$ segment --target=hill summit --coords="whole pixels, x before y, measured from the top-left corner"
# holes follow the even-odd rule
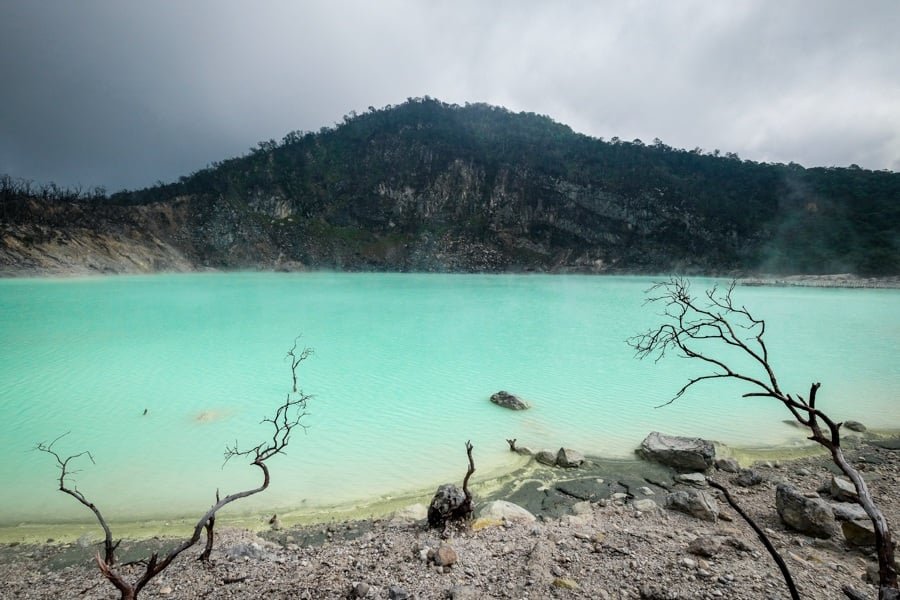
[[[0,195],[0,271],[10,274],[37,272],[138,272],[208,268],[389,270],[394,271],[502,271],[745,274],[761,272],[783,274],[850,272],[865,275],[900,275],[900,174],[857,168],[817,168],[746,161],[734,154],[672,148],[661,142],[602,140],[579,134],[547,117],[483,104],[449,105],[428,97],[344,117],[342,124],[315,132],[291,132],[280,141],[262,142],[247,155],[219,162],[168,185],[86,198],[32,189],[5,177]]]

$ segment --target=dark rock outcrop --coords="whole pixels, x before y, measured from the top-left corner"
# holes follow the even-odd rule
[[[833,512],[828,503],[819,498],[809,498],[805,496],[792,486],[785,484],[779,484],[776,489],[776,509],[781,519],[788,527],[811,536],[821,538],[829,538],[835,535],[838,530]]]
[[[518,397],[505,391],[501,390],[490,397],[490,401],[499,406],[513,410],[526,410],[531,406],[526,402]]]

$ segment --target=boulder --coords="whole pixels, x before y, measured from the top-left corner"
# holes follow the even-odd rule
[[[507,501],[500,500],[496,500],[482,505],[477,512],[477,516],[481,519],[497,520],[498,521],[504,520],[508,522],[528,523],[536,521],[535,516],[527,510],[517,505]]]
[[[459,511],[465,502],[465,494],[460,488],[453,484],[448,483],[440,486],[436,491],[432,499],[429,507],[427,513],[428,524],[432,527],[443,527],[446,521]]]
[[[525,456],[530,456],[534,454],[534,452],[531,448],[523,446],[515,448],[515,451],[517,454]]]
[[[733,478],[734,483],[742,487],[752,487],[761,484],[764,480],[762,476],[759,473],[752,469],[741,469],[737,477]]]
[[[862,433],[868,431],[865,425],[857,421],[852,420],[848,420],[843,422],[843,427],[851,431]]]
[[[703,491],[691,489],[693,490],[680,491],[667,494],[666,499],[666,507],[672,510],[688,514],[702,520],[716,522],[719,514],[718,502],[709,494]]]
[[[585,459],[582,453],[569,448],[560,448],[558,452],[557,451],[556,462],[557,466],[565,468],[576,468],[582,465]]]
[[[841,522],[841,528],[846,540],[850,545],[857,546],[874,546],[876,542],[874,527],[870,519],[862,519],[860,520],[850,520]]]
[[[829,538],[835,535],[837,528],[834,515],[828,503],[819,498],[807,498],[794,487],[786,484],[779,484],[776,489],[776,508],[779,515],[784,524],[793,529],[811,536],[819,538]]]
[[[840,477],[832,476],[829,485],[829,493],[836,501],[843,502],[856,502],[858,499],[858,495],[855,486],[849,481]]]
[[[490,401],[499,406],[513,410],[525,410],[531,407],[529,404],[516,396],[505,391],[501,390],[490,397]]]
[[[556,466],[557,456],[557,452],[548,449],[544,449],[535,454],[535,459],[540,463],[549,466]]]
[[[704,471],[714,465],[715,453],[714,445],[709,441],[698,438],[691,438],[665,435],[658,432],[652,432],[643,441],[637,452],[642,458],[660,463],[677,469],[689,471]]]
[[[736,473],[740,472],[741,468],[738,462],[733,458],[717,458],[715,461],[715,465],[716,469],[726,472],[732,473]]]

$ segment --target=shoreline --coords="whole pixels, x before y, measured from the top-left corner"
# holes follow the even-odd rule
[[[540,475],[550,467],[524,472],[513,487],[499,490],[515,503],[542,506],[535,521],[476,521],[470,526],[451,530],[446,540],[414,514],[250,531],[217,523],[215,547],[208,567],[195,560],[200,548],[189,550],[145,589],[145,596],[185,599],[208,596],[238,598],[441,598],[544,598],[567,597],[672,600],[731,598],[747,600],[785,596],[784,582],[754,534],[730,507],[719,501],[719,519],[714,523],[662,508],[636,510],[624,493],[583,500],[577,496],[583,489],[563,480],[548,489]],[[746,488],[733,485],[729,473],[712,470],[708,476],[728,485],[740,504],[763,529],[788,564],[803,598],[825,599],[840,596],[841,586],[850,585],[872,598],[874,590],[865,573],[874,565],[871,549],[849,545],[840,533],[832,539],[814,539],[786,528],[775,512],[775,485],[786,481],[809,495],[828,482],[835,468],[827,455],[817,454],[780,463],[762,460],[753,465],[763,482]],[[0,545],[0,596],[37,599],[75,596],[92,600],[114,597],[115,591],[100,575],[93,561],[94,542]],[[872,492],[889,523],[900,523],[900,500],[894,492],[900,480],[899,444],[873,444],[878,438],[852,438],[845,447],[847,458],[864,471]],[[171,548],[172,539],[124,540],[119,554],[121,562],[146,558],[150,553]],[[453,566],[435,566],[427,557],[445,543],[459,556]],[[594,465],[573,480],[590,478],[609,465]],[[658,465],[654,482],[668,471],[669,483],[674,472]],[[142,566],[123,567],[132,578],[140,574]],[[647,496],[660,505],[660,494]],[[630,487],[636,498],[646,493]],[[486,502],[476,489],[476,502]],[[686,489],[676,481],[672,489]]]
[[[598,478],[603,479],[640,479],[659,474],[658,465],[636,457],[616,457],[586,456],[586,466],[571,470],[543,466],[531,457],[521,457],[517,465],[508,470],[497,470],[474,479],[472,486],[474,494],[482,501],[504,499],[518,492],[524,482],[540,481],[542,486],[550,487],[565,480]],[[272,508],[283,527],[309,527],[336,522],[362,522],[388,518],[393,513],[412,504],[428,504],[436,487],[423,488],[331,505]],[[99,524],[85,511],[85,517],[57,522],[23,522],[16,524],[0,525],[0,544],[40,545],[53,538],[53,544],[73,543],[85,536],[92,537],[100,534]],[[757,447],[735,446],[715,442],[717,457],[734,458],[743,468],[761,462],[788,462],[824,456],[826,451],[812,442]],[[196,515],[180,515],[167,518],[126,520],[109,520],[114,537],[135,541],[142,541],[154,538],[173,539],[188,535],[196,523]],[[272,512],[244,511],[235,505],[232,510],[224,510],[216,519],[220,525],[254,532],[269,531]],[[847,443],[900,440],[900,430],[870,430],[863,434],[848,432]]]
[[[396,271],[385,270],[371,271],[356,270],[310,269],[305,268],[290,270],[274,268],[223,269],[204,267],[187,270],[137,271],[106,272],[83,269],[72,269],[65,271],[45,270],[0,270],[0,280],[58,280],[62,281],[85,280],[136,276],[211,274],[299,274],[322,273],[371,274],[450,274],[473,275],[581,275],[601,277],[634,277],[663,278],[671,275],[664,272],[597,271],[589,270],[505,271]],[[679,276],[687,278],[700,277],[735,281],[737,285],[752,287],[799,287],[865,289],[900,289],[900,275],[869,277],[849,273],[833,274],[804,274],[786,275],[759,273],[753,274],[691,273]]]

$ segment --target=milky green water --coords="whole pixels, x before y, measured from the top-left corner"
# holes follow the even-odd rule
[[[466,469],[464,442],[471,438],[480,474],[508,470],[521,463],[507,450],[506,437],[536,448],[570,446],[592,455],[628,456],[650,430],[707,437],[740,447],[800,443],[799,431],[782,423],[790,415],[771,401],[739,399],[744,388],[714,382],[696,389],[669,407],[656,408],[703,366],[673,357],[657,363],[636,360],[624,340],[654,323],[656,309],[641,306],[650,279],[626,277],[368,274],[222,274],[0,281],[0,525],[90,519],[85,509],[56,490],[57,470],[48,456],[29,450],[37,443],[70,431],[56,446],[63,455],[90,449],[97,464],[81,459],[76,484],[114,520],[156,519],[196,514],[210,504],[218,487],[224,494],[257,482],[257,472],[236,460],[223,467],[223,447],[236,439],[249,446],[265,439],[269,431],[259,423],[283,398],[290,385],[290,369],[283,356],[297,334],[316,352],[298,371],[303,389],[314,396],[306,420],[309,430],[294,437],[286,455],[270,461],[274,482],[268,491],[235,507],[238,511],[305,510],[364,501],[459,480]],[[854,418],[876,427],[900,428],[900,291],[738,287],[738,300],[768,320],[771,355],[784,387],[804,394],[812,380],[821,380],[820,405],[838,418]],[[501,388],[522,396],[534,405],[530,411],[512,412],[490,404],[489,396]]]

